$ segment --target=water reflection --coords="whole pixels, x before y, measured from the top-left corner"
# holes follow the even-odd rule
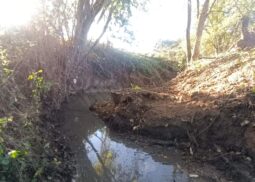
[[[84,140],[84,144],[87,152],[87,155],[91,162],[97,174],[102,177],[112,181],[126,182],[129,181],[144,181],[148,182],[161,181],[188,181],[188,179],[185,174],[184,174],[173,165],[166,165],[156,161],[147,153],[139,149],[130,148],[126,146],[122,143],[115,142],[109,135],[109,130],[105,127],[98,130],[93,134],[89,136],[89,138]]]
[[[79,182],[130,182],[185,182],[190,181],[187,174],[176,168],[179,156],[176,152],[161,148],[158,149],[154,146],[144,146],[123,138],[123,136],[109,132],[102,121],[88,110],[88,105],[92,103],[97,99],[106,98],[106,96],[92,96],[94,97],[88,96],[77,98],[72,98],[66,106],[64,106],[63,116],[64,124],[63,128],[67,137],[70,138],[70,145],[75,153],[77,164],[76,170],[77,174],[74,181]]]

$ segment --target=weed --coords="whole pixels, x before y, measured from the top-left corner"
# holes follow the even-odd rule
[[[28,154],[28,151],[12,150],[8,152],[7,152],[4,146],[0,145],[0,173],[1,171],[0,180],[1,182],[14,181],[19,181],[19,173],[17,173],[17,171],[26,166],[25,159]]]
[[[141,91],[143,89],[139,86],[131,83],[131,89],[136,92]]]
[[[35,72],[32,72],[28,77],[27,79],[32,83],[32,95],[35,100],[35,101],[39,102],[42,95],[43,94],[50,90],[50,88],[52,84],[50,82],[46,82],[42,74],[43,74],[43,70],[41,69]]]

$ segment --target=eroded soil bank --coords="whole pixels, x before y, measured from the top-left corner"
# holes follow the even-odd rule
[[[119,91],[108,91],[112,98],[108,100],[101,100],[90,107],[90,110],[95,111],[110,129],[122,133],[132,140],[139,140],[149,145],[158,145],[164,148],[175,146],[182,151],[184,160],[191,164],[194,161],[212,165],[229,181],[254,181],[255,173],[255,166],[254,162],[255,158],[255,109],[255,97],[252,91],[255,62],[250,56],[244,57],[234,54],[218,60],[206,61],[197,67],[190,68],[179,74],[176,78],[172,79],[174,75],[168,77],[169,82],[165,83],[147,85],[136,76],[137,82],[131,79],[122,81],[127,85],[133,83],[132,88]],[[86,91],[95,92],[105,87],[106,80],[100,82],[101,78],[96,78],[100,81],[90,81],[96,85]],[[61,134],[62,130],[56,125],[57,137]],[[63,139],[60,139],[54,143],[60,144]],[[111,82],[110,88],[116,82]],[[69,146],[63,143],[61,147]],[[67,152],[69,157],[71,153]],[[71,166],[74,164],[65,164]],[[60,121],[59,125],[63,125]],[[62,151],[66,149],[59,149]]]
[[[90,109],[97,113],[104,120],[108,127],[116,131],[131,133],[138,135],[143,135],[153,139],[160,139],[166,142],[161,144],[168,146],[174,145],[185,152],[185,157],[198,161],[212,164],[230,180],[239,181],[255,181],[255,112],[254,108],[255,104],[255,97],[250,88],[253,82],[252,71],[254,63],[253,59],[243,59],[241,64],[238,55],[233,55],[224,59],[218,60],[211,63],[206,63],[197,70],[187,70],[165,85],[159,88],[145,89],[132,89],[120,92],[112,92],[112,101],[102,102],[96,104]]]
[[[124,133],[115,132],[107,128],[102,120],[89,110],[89,106],[93,105],[97,101],[110,101],[112,96],[108,93],[104,93],[91,93],[81,94],[70,97],[67,103],[63,104],[62,111],[62,123],[61,130],[64,136],[67,140],[72,152],[76,170],[73,181],[80,182],[89,181],[93,182],[97,181],[104,182],[116,181],[120,182],[137,181],[141,182],[156,181],[201,182],[227,181],[224,176],[211,165],[195,163],[182,157],[182,152],[173,147],[166,141],[135,135],[128,135]]]
[[[195,105],[195,99],[189,102],[181,103],[176,102],[168,95],[161,94],[148,91],[142,91],[140,92],[112,93],[113,101],[97,104],[90,109],[97,111],[99,115],[111,129],[123,132],[129,132],[167,141],[162,145],[170,146],[174,145],[184,150],[190,155],[202,162],[208,162],[214,164],[221,170],[231,179],[238,181],[250,181],[254,180],[254,139],[254,131],[253,114],[250,104],[255,97],[251,95],[246,97],[246,99],[241,101],[237,99],[230,100],[229,98],[227,103],[219,103],[212,108],[207,108],[204,106]]]

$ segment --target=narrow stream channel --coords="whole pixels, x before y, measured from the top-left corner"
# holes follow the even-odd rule
[[[117,182],[179,182],[202,181],[207,181],[200,178],[193,178],[178,165],[181,163],[180,155],[172,148],[165,148],[157,146],[152,146],[141,144],[133,140],[127,140],[128,136],[124,137],[125,134],[118,134],[110,131],[100,119],[93,113],[89,111],[89,106],[97,100],[109,99],[108,94],[88,94],[85,96],[78,96],[70,98],[69,103],[63,106],[64,120],[64,130],[66,137],[70,137],[70,145],[74,153],[77,164],[76,169],[76,175],[73,180],[76,182],[96,182],[94,181]]]

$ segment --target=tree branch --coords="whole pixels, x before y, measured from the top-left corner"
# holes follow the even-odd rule
[[[97,39],[94,43],[92,47],[91,46],[90,51],[97,45],[105,33],[108,27],[112,17],[113,11],[114,10],[113,7],[112,7],[109,13],[107,20],[101,33]]]
[[[214,0],[210,7],[210,8],[207,15],[208,16],[211,12],[217,0]]]
[[[200,0],[197,0],[197,18],[199,18],[200,10]]]

